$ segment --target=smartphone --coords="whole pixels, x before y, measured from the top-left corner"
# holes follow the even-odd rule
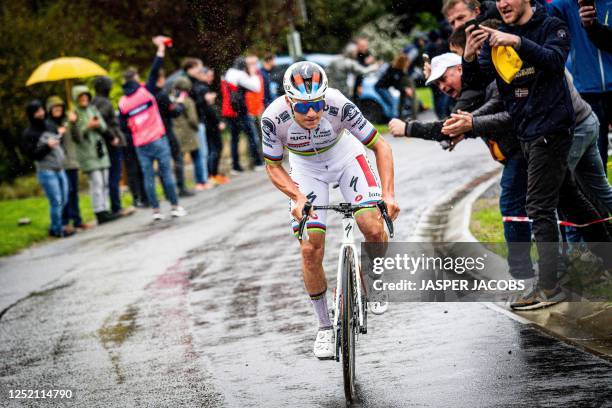
[[[579,6],[584,7],[588,6],[593,7],[595,7],[595,0],[583,0],[579,1]]]
[[[477,20],[476,19],[472,19],[465,23],[464,28],[465,26],[465,30],[466,29],[472,25],[476,26],[475,27],[474,30],[478,30],[479,28],[479,24]]]

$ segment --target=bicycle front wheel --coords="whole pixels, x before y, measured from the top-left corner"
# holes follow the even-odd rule
[[[341,302],[341,349],[343,373],[345,397],[348,402],[352,402],[355,395],[355,333],[357,324],[356,315],[356,295],[355,268],[353,252],[352,248],[346,247],[343,254],[343,260]]]

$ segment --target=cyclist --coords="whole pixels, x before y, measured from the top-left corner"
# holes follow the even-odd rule
[[[317,64],[307,61],[292,64],[285,73],[283,83],[285,93],[269,105],[261,119],[263,151],[269,178],[278,189],[290,198],[292,227],[296,236],[304,205],[308,200],[315,205],[327,205],[329,198],[329,186],[338,184],[345,200],[353,204],[373,203],[381,199],[385,201],[391,218],[395,219],[400,211],[394,197],[393,157],[390,146],[362,114],[357,107],[336,89],[328,88],[327,77],[323,69]],[[334,357],[334,337],[326,300],[327,284],[322,264],[324,252],[326,224],[326,213],[311,213],[306,226],[310,239],[300,241],[304,283],[320,325],[314,345],[314,355],[320,359],[329,359]],[[387,237],[380,214],[376,208],[357,211],[355,215],[356,221],[367,242],[386,242]],[[364,146],[374,151],[380,182],[370,167]],[[386,301],[370,304],[373,314],[383,313],[387,307]],[[281,166],[285,147],[289,153],[290,174]]]

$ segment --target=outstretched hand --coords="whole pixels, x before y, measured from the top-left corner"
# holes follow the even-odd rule
[[[441,132],[449,137],[454,138],[473,130],[473,117],[471,113],[459,110],[455,113],[451,114],[451,117],[444,122],[443,127]]]
[[[399,119],[393,119],[388,123],[390,133],[395,137],[401,137],[405,136],[405,134],[407,123]]]

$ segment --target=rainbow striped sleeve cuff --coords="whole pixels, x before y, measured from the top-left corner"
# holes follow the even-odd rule
[[[375,144],[377,140],[379,135],[376,129],[374,128],[373,128],[369,135],[361,142],[367,147],[370,148]]]
[[[279,165],[281,164],[283,159],[283,155],[278,156],[274,156],[266,154],[264,154],[264,158],[266,163],[273,165]]]

